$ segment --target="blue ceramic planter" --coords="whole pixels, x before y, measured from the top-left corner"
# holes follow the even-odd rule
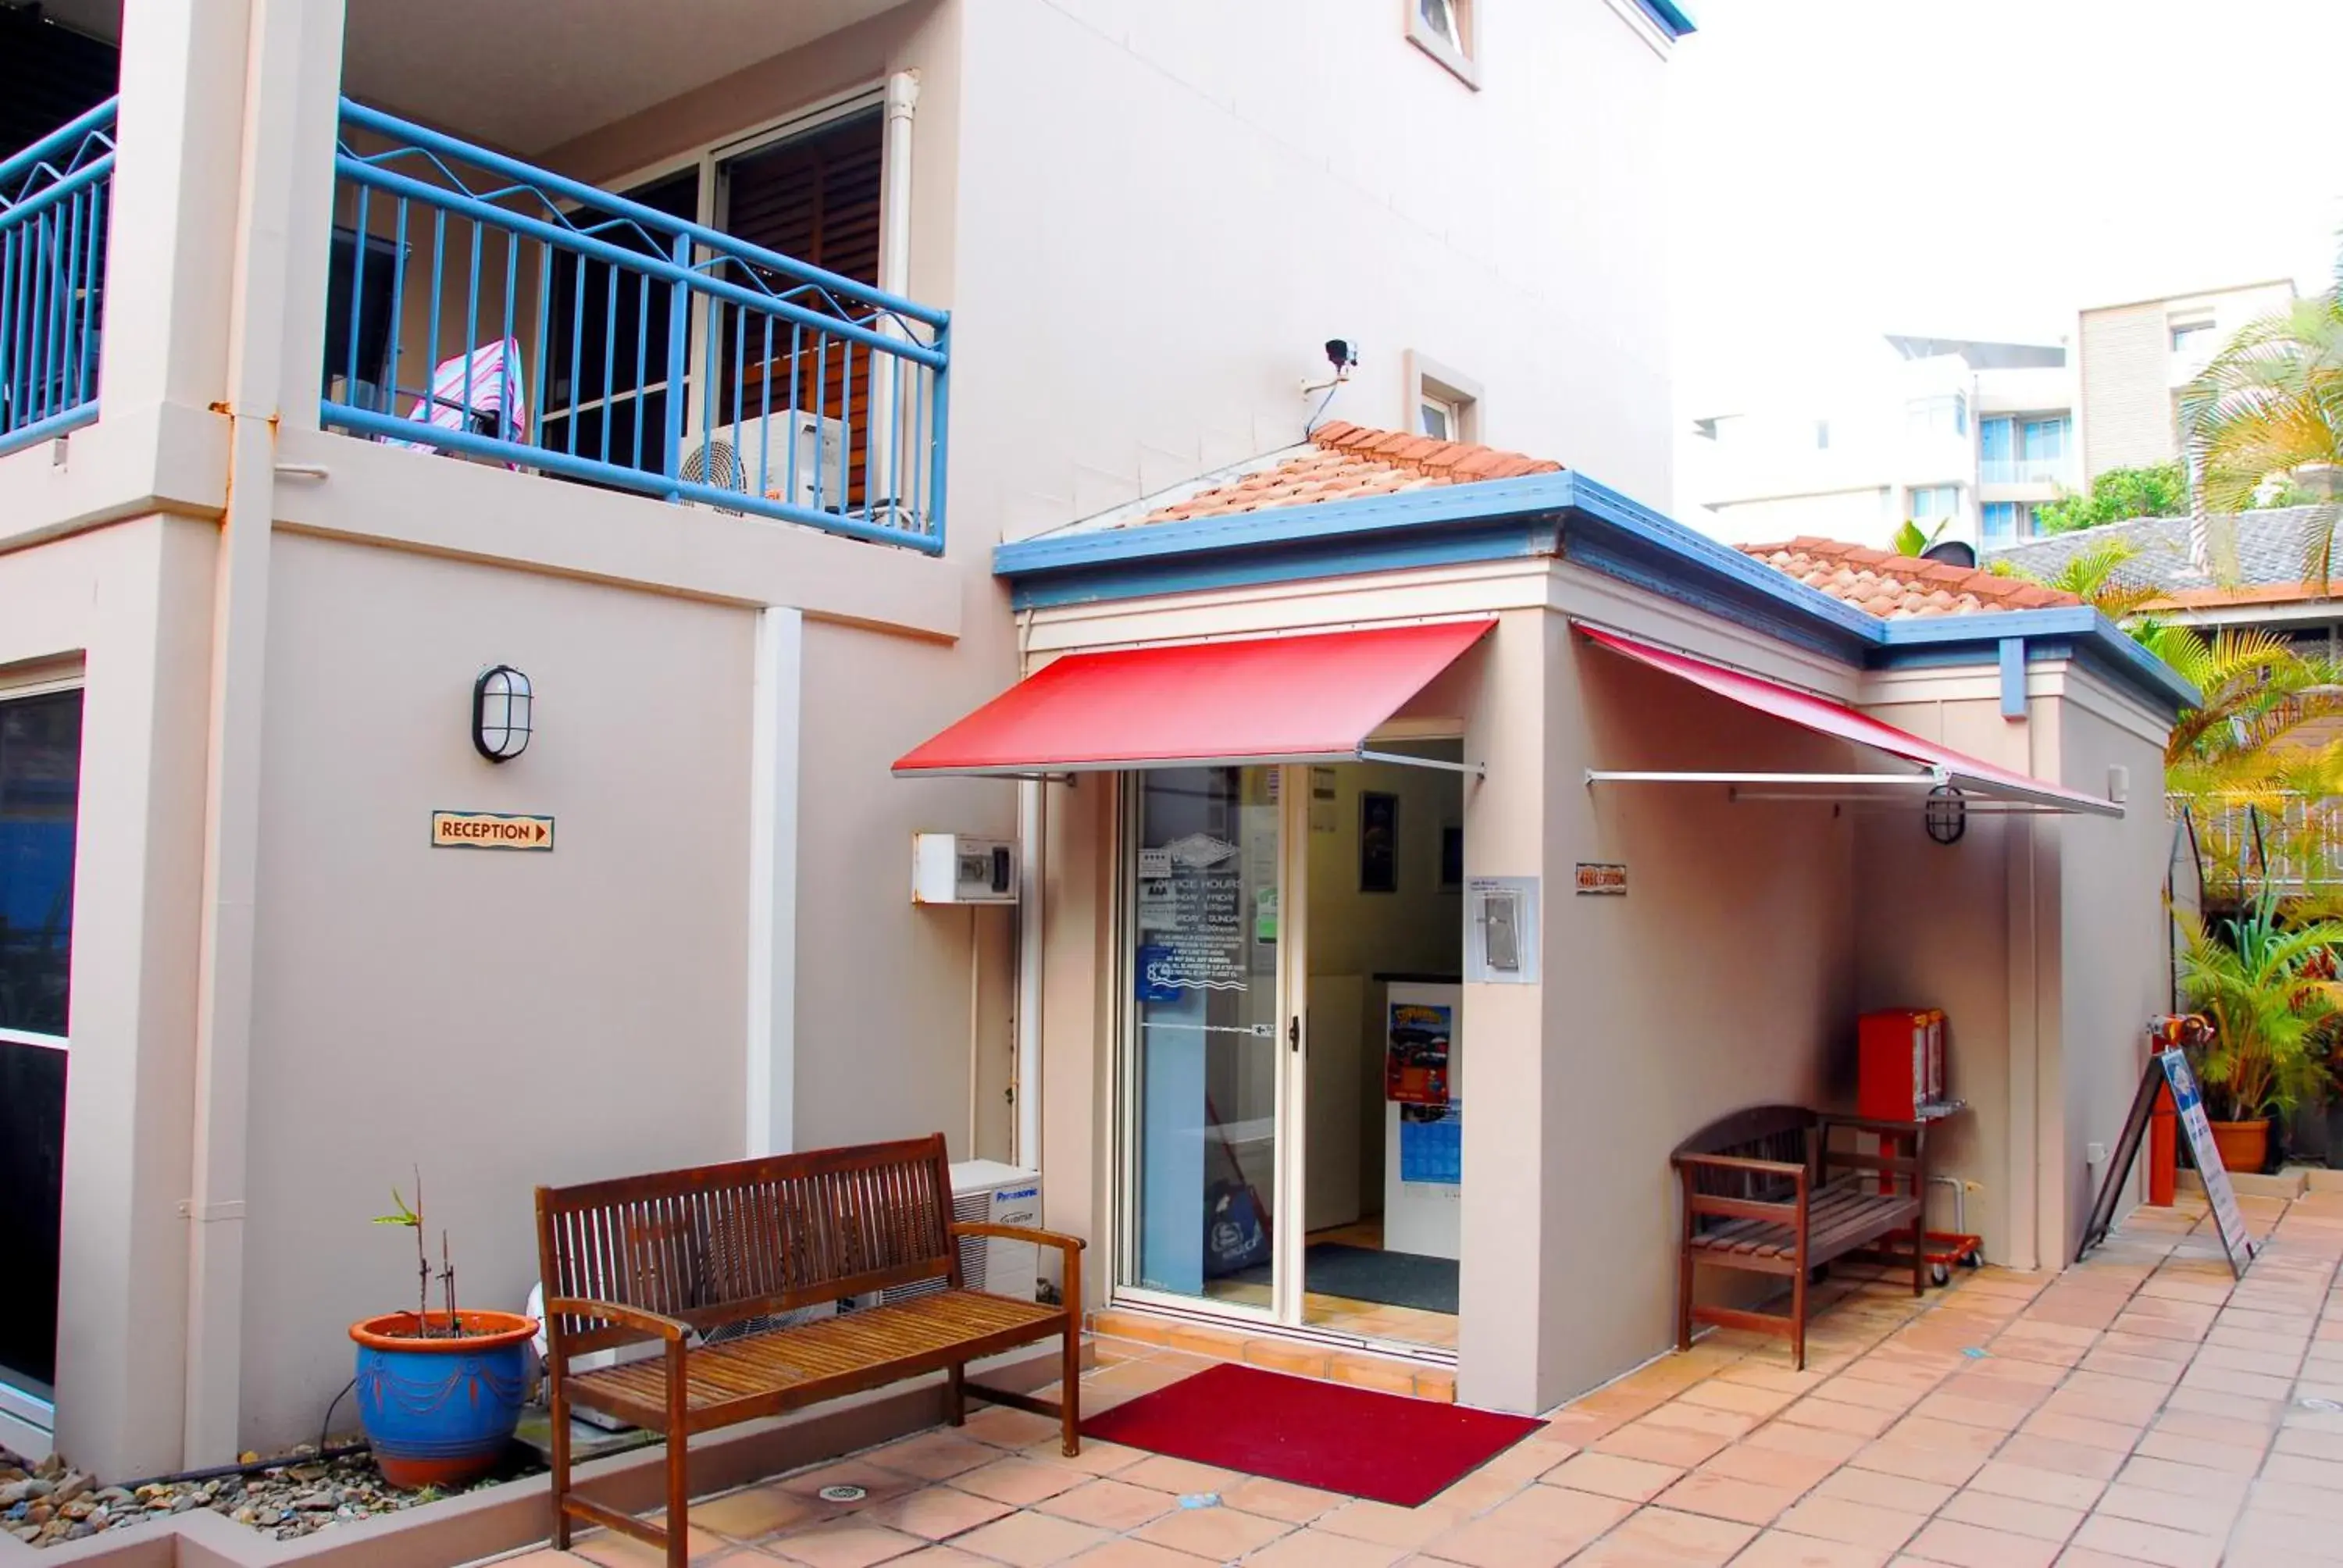
[[[460,1314],[463,1338],[417,1338],[417,1313],[399,1312],[354,1324],[350,1336],[357,1343],[355,1396],[360,1419],[383,1477],[396,1488],[456,1487],[488,1473],[501,1458],[514,1433],[528,1385],[529,1342],[538,1328],[535,1320],[511,1313],[466,1311]],[[446,1313],[434,1312],[429,1321],[435,1328],[446,1324]]]

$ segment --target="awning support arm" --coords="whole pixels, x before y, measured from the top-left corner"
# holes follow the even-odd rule
[[[1585,777],[1589,788],[1599,782],[1640,782],[1741,785],[1820,786],[1859,788],[1896,787],[1933,788],[1949,781],[1947,771],[1941,769],[1909,775],[1873,773],[1832,774],[1812,773],[1620,771],[1587,769]]]
[[[1485,764],[1479,762],[1451,761],[1443,759],[1410,755],[1382,752],[1363,748],[1356,753],[1360,761],[1432,769],[1464,774],[1477,779],[1485,777]]]

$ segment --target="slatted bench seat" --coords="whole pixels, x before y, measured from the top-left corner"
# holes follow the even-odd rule
[[[1738,1111],[1686,1139],[1671,1155],[1683,1193],[1677,1313],[1677,1346],[1689,1350],[1695,1322],[1756,1330],[1790,1338],[1796,1366],[1804,1369],[1808,1277],[1817,1268],[1909,1230],[1914,1295],[1923,1292],[1926,1275],[1923,1211],[1926,1182],[1926,1125],[1825,1115],[1805,1108],[1775,1105]],[[1694,1302],[1695,1268],[1700,1265],[1790,1277],[1792,1288],[1789,1315]],[[1831,1146],[1834,1130],[1881,1138],[1878,1153]]]
[[[1058,1417],[1065,1454],[1078,1454],[1081,1241],[1020,1227],[953,1221],[944,1139],[928,1139],[752,1160],[536,1192],[546,1317],[556,1546],[568,1546],[573,1519],[603,1525],[660,1547],[670,1568],[688,1563],[687,1536],[573,1494],[568,1437],[570,1409],[588,1408],[666,1435],[667,1522],[687,1519],[689,1436],[925,1374],[944,1372],[946,1418],[960,1424],[966,1393]],[[995,1236],[1056,1247],[1064,1260],[1062,1306],[965,1290],[959,1259],[961,1240]],[[1061,1401],[1051,1403],[966,1382],[966,1363],[1053,1336],[1061,1339]],[[588,1370],[570,1363],[595,1352],[649,1343],[660,1353]]]

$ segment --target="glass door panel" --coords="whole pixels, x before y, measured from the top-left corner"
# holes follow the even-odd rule
[[[1134,1027],[1127,1075],[1131,1158],[1125,1168],[1132,1238],[1126,1285],[1267,1313],[1274,1302],[1282,1046],[1279,956],[1282,841],[1276,768],[1161,769],[1135,774],[1132,829]]]

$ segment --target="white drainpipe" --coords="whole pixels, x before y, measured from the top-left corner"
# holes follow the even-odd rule
[[[1032,779],[1019,781],[1020,883],[1018,910],[1018,976],[1015,1078],[1016,1136],[1011,1162],[1038,1173],[1041,1170],[1042,920],[1043,784]]]
[[[899,299],[910,297],[911,136],[920,87],[918,73],[907,70],[890,75],[885,91],[880,287]],[[894,450],[894,433],[902,420],[899,399],[913,391],[914,378],[904,362],[874,352],[868,451],[873,474],[888,463],[887,498],[900,502],[918,496],[923,470]],[[905,336],[901,326],[889,316],[873,324],[881,336],[899,340]],[[923,498],[923,509],[933,510],[934,498]],[[875,478],[871,494],[879,494]]]

